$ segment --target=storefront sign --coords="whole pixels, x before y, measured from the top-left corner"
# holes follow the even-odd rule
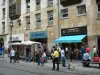
[[[36,38],[34,39],[39,38],[47,38],[47,32],[46,31],[42,31],[40,32],[31,32],[30,35],[30,39],[33,39]]]
[[[12,35],[12,43],[15,42],[24,42],[24,34],[14,34],[16,35]],[[10,42],[11,38],[11,36],[9,35],[6,37],[8,38],[8,42]]]
[[[87,34],[87,27],[85,26],[83,27],[79,27],[71,28],[61,29],[61,36],[73,35],[86,34]]]

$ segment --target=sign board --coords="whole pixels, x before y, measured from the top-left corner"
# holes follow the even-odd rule
[[[61,29],[61,36],[74,35],[75,35],[87,34],[87,26],[83,26],[85,27],[79,27],[69,28]]]

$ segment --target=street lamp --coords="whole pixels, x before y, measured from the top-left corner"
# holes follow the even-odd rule
[[[12,44],[11,46],[12,40],[12,31],[13,25],[13,21],[10,21],[10,48],[12,48]]]
[[[60,7],[59,9],[60,5],[60,0],[57,0],[57,4],[58,10],[58,39],[60,36],[61,31],[60,28],[60,14],[59,16],[60,12],[59,14]]]

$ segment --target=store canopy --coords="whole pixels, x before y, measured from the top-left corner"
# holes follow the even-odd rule
[[[17,43],[9,43],[12,45],[21,45],[21,43],[19,42],[15,42]]]
[[[71,36],[63,36],[55,40],[54,43],[75,43],[82,42],[82,40],[85,36],[86,38],[86,35],[75,35]]]
[[[42,44],[39,42],[29,41],[25,41],[20,44],[24,45],[28,45],[37,44]]]

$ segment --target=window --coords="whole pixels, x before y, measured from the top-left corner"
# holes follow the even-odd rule
[[[30,0],[26,0],[26,10],[28,14],[30,11]]]
[[[3,0],[3,7],[5,5],[5,1],[7,0]]]
[[[66,9],[62,9],[61,12],[61,18],[63,19],[68,17],[68,8]]]
[[[12,8],[12,13],[15,14],[16,14],[16,5],[13,5]]]
[[[54,6],[53,5],[53,0],[48,0],[48,7]]]
[[[40,0],[36,0],[36,10],[39,10],[40,8]]]
[[[97,4],[98,12],[100,12],[100,3]]]
[[[21,20],[19,20],[21,19],[17,20],[18,24],[18,26],[21,26]]]
[[[97,18],[100,19],[100,3],[97,3]]]
[[[41,16],[39,12],[37,15],[36,13],[36,27],[40,27],[41,21]]]
[[[30,16],[26,16],[26,29],[30,29]]]
[[[81,6],[77,6],[78,14],[79,15],[85,15],[86,13],[86,6],[84,5],[79,5]]]
[[[48,17],[48,25],[54,24],[53,23],[53,10],[49,10],[51,11],[47,11]]]
[[[2,22],[2,32],[5,33],[5,22]]]
[[[2,19],[5,19],[5,8],[2,9],[3,17]]]

